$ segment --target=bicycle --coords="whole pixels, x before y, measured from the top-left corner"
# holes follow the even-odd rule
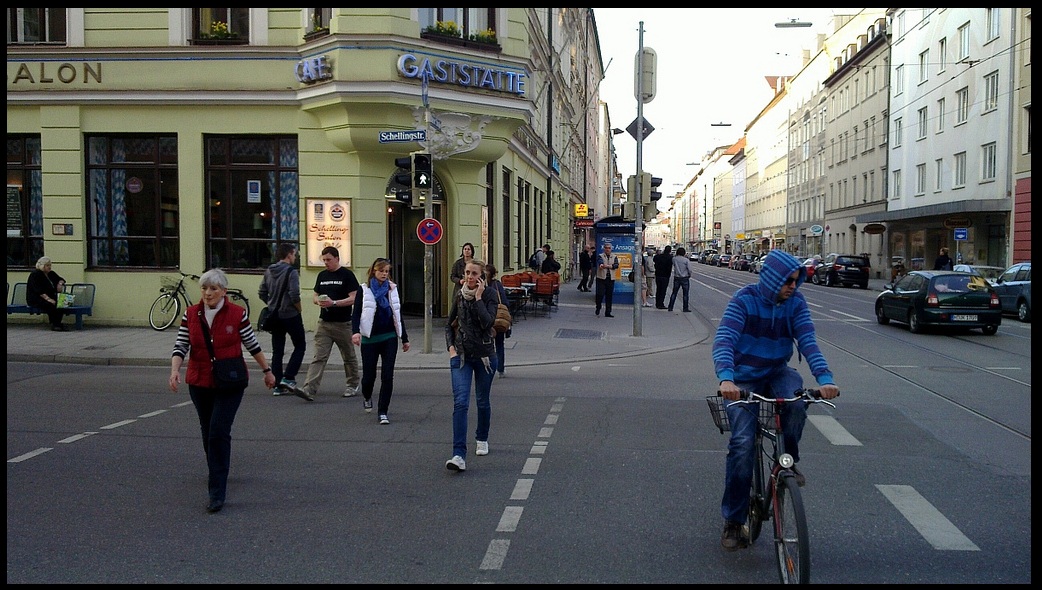
[[[784,404],[793,402],[822,403],[835,407],[830,401],[821,399],[819,389],[800,389],[794,398],[770,398],[745,390],[741,392],[742,399],[724,404],[724,398],[718,394],[706,398],[715,424],[722,433],[730,430],[725,408],[735,404],[759,404],[757,426],[753,447],[758,449],[750,493],[750,504],[747,520],[743,528],[750,545],[759,538],[763,521],[773,519],[775,551],[781,583],[809,583],[810,571],[810,554],[807,521],[801,494],[793,470],[793,457],[785,452],[781,423],[781,410]]]
[[[150,325],[154,330],[162,331],[170,327],[181,317],[182,309],[186,309],[193,304],[187,293],[185,286],[186,279],[199,280],[199,275],[189,274],[179,271],[181,278],[175,281],[172,277],[161,277],[160,294],[151,305],[148,316]],[[227,293],[232,301],[245,308],[248,316],[250,313],[249,300],[240,289],[228,288]]]

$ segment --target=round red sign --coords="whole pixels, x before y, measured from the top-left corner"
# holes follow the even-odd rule
[[[431,218],[427,218],[420,221],[417,227],[417,235],[421,242],[427,245],[433,245],[438,243],[444,234],[442,226],[438,220]]]

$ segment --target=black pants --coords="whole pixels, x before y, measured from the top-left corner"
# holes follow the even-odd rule
[[[53,327],[61,326],[64,314],[64,312],[58,309],[55,304],[43,300],[39,300],[35,305],[47,314],[51,325]]]
[[[371,400],[376,380],[376,368],[378,360],[382,360],[380,373],[381,385],[377,406],[378,414],[388,414],[390,400],[393,394],[395,362],[399,343],[399,338],[395,337],[377,342],[363,342],[360,347],[362,369],[361,386],[362,395],[365,400]]]
[[[663,276],[656,275],[655,279],[656,281],[656,307],[661,308],[665,307],[665,299],[666,293],[669,287],[669,275],[663,277]]]
[[[209,475],[208,480],[208,489],[209,499],[223,502],[226,498],[227,481],[230,468],[231,440],[231,430],[236,414],[244,395],[244,388],[231,390],[189,385],[189,394],[196,409],[201,429],[203,446],[207,461]]]
[[[614,289],[614,279],[602,279],[598,278],[596,281],[596,309],[599,313],[603,301],[606,314],[611,314],[612,310],[613,293]]]
[[[588,291],[592,283],[592,269],[581,269],[581,279],[577,289],[584,291]]]

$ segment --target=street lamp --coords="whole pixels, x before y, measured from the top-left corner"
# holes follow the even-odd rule
[[[805,28],[810,27],[814,24],[811,22],[807,22],[801,21],[797,18],[793,18],[786,22],[779,22],[774,25],[777,28]]]

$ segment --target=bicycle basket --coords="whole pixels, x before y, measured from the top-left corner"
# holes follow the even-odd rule
[[[722,433],[730,430],[730,426],[725,408],[729,400],[717,395],[706,396],[706,400],[715,425]],[[759,423],[762,428],[773,431],[775,425],[773,404],[761,402],[759,405]]]
[[[171,289],[169,290],[177,289],[178,285],[180,281],[178,279],[168,276],[161,276],[160,279],[161,287],[165,289]]]

